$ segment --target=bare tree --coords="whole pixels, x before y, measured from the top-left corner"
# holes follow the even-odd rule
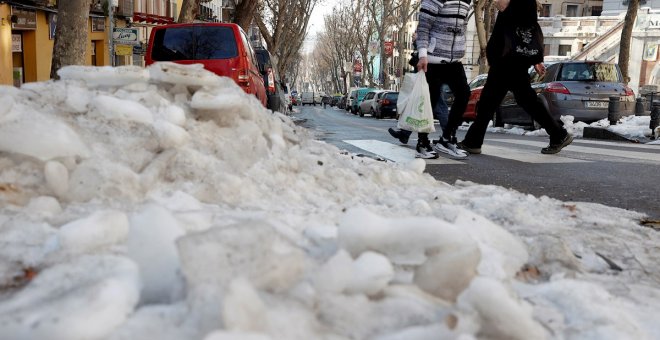
[[[91,0],[69,0],[65,1],[58,1],[58,24],[56,29],[51,68],[51,78],[58,79],[57,71],[62,67],[70,65],[84,65],[86,62],[86,49],[88,45],[88,30],[79,28],[88,26]]]
[[[627,83],[630,79],[629,74],[629,67],[630,49],[633,26],[636,19],[639,8],[639,0],[629,0],[628,7],[624,20],[620,41],[619,56],[618,63],[622,73],[625,82]]]
[[[488,18],[488,23],[491,23],[491,10],[492,0],[474,0],[474,7],[475,23],[479,45],[479,74],[488,72],[488,67],[486,57],[486,49],[488,38],[488,33],[490,29],[490,24],[486,25],[486,21],[484,17]]]
[[[199,14],[199,10],[200,4],[204,0],[182,0],[182,5],[178,20],[179,23],[192,23]]]
[[[311,15],[317,0],[263,0],[263,6],[258,15],[254,15],[254,19],[266,43],[268,49],[274,57],[279,74],[284,74],[296,57],[303,43]]]
[[[251,24],[257,10],[259,4],[259,0],[236,0],[236,5],[234,15],[231,21],[242,27],[246,31],[248,30]]]
[[[413,15],[419,10],[420,2],[412,3],[412,0],[401,0],[399,4],[399,14],[396,19],[397,19],[396,26],[399,28],[396,48],[399,56],[397,64],[397,75],[401,77],[403,76],[405,66],[408,60],[408,56],[404,56],[404,49],[406,48],[406,44],[405,38],[408,34],[407,25]]]

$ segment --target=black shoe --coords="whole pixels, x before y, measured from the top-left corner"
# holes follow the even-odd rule
[[[425,140],[418,140],[418,142],[416,148],[416,153],[415,157],[417,158],[430,159],[434,159],[439,157],[437,153],[435,152],[434,151],[429,140],[427,139]]]
[[[543,148],[540,153],[547,154],[554,154],[558,153],[565,147],[572,143],[573,139],[572,135],[571,135],[567,133],[566,136],[557,143],[553,143],[551,142],[548,147]]]
[[[464,141],[461,141],[456,144],[458,148],[463,150],[471,154],[481,154],[482,152],[480,147],[477,148],[473,147],[466,146],[464,143]]]
[[[395,130],[391,128],[389,128],[388,131],[391,136],[398,139],[402,144],[407,144],[409,139],[409,136],[403,133],[399,130]]]

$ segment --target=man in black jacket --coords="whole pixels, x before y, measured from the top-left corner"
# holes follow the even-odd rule
[[[497,108],[508,91],[512,91],[518,104],[537,122],[546,130],[550,137],[549,145],[540,151],[545,154],[555,154],[572,142],[573,138],[550,114],[537,98],[536,92],[532,89],[528,72],[529,67],[533,65],[537,72],[542,75],[546,72],[543,63],[543,38],[537,15],[537,4],[535,0],[496,0],[496,6],[499,11],[493,31],[487,45],[487,59],[490,66],[486,83],[480,97],[476,120],[471,125],[463,141],[459,143],[459,147],[473,154],[480,154],[488,124]]]

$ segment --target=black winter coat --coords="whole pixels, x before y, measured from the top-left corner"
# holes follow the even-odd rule
[[[510,0],[508,7],[503,11],[498,14],[493,31],[487,45],[487,59],[490,65],[495,65],[505,61],[515,64],[523,64],[527,67],[542,62],[544,54],[543,47],[543,37],[541,29],[538,23],[537,8],[536,0]],[[510,53],[511,45],[511,37],[516,34],[517,29],[525,28],[535,33],[533,37],[536,41],[538,47],[531,55],[523,56],[513,55]]]

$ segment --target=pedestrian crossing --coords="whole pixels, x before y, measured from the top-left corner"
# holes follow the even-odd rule
[[[482,147],[483,156],[495,157],[532,164],[556,164],[585,163],[603,160],[630,162],[655,162],[660,163],[660,146],[654,145],[631,145],[601,141],[581,140],[575,142],[564,149],[559,155],[545,155],[540,153],[541,148],[547,146],[547,141],[541,141],[518,139],[487,139]],[[344,140],[344,142],[393,162],[404,163],[415,159],[414,143],[407,145],[396,144],[375,140]],[[463,160],[457,160],[441,156],[437,159],[424,160],[429,164],[458,165],[468,164],[470,158]],[[634,147],[635,150],[614,149],[613,146],[623,147]]]

